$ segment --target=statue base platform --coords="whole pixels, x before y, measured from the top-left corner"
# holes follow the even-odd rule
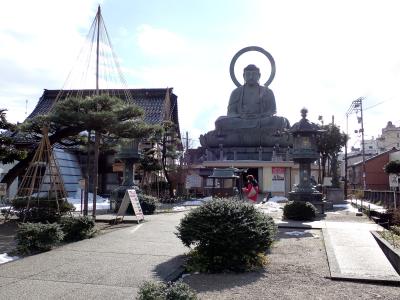
[[[234,161],[252,160],[261,161],[285,161],[289,160],[289,155],[287,152],[287,148],[259,147],[211,147],[206,149],[206,160],[209,161],[227,161],[225,160]]]
[[[218,131],[216,130],[210,131],[205,134],[200,136],[200,142],[203,147],[208,148],[214,148],[222,146],[227,147],[273,147],[278,144],[281,147],[287,147],[292,145],[291,137],[287,135],[283,135],[282,132],[283,128],[239,128],[237,129],[224,130]]]

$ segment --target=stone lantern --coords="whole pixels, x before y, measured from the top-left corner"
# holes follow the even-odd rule
[[[299,164],[299,184],[289,194],[289,201],[306,201],[311,203],[319,209],[320,213],[324,213],[324,201],[322,201],[322,193],[318,192],[312,184],[311,181],[311,164],[315,162],[319,157],[319,153],[317,147],[317,136],[323,132],[317,125],[311,122],[306,118],[308,110],[304,107],[301,111],[302,119],[291,127],[290,132],[293,137],[293,143],[292,158],[294,162]]]
[[[118,210],[120,204],[125,194],[126,190],[131,189],[139,189],[134,183],[134,164],[138,162],[140,158],[140,153],[138,149],[139,142],[137,139],[133,139],[118,146],[118,151],[116,155],[116,158],[122,161],[124,165],[123,174],[123,181],[121,185],[116,189],[111,192],[110,210]]]
[[[238,182],[240,186],[238,190],[236,186],[239,177],[237,174],[240,170],[233,168],[214,168],[212,174],[208,178],[214,179],[213,180],[212,192],[211,194],[212,196],[229,197],[233,196],[237,194],[241,197],[241,181]]]

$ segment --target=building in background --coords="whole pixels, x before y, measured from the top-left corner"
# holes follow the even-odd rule
[[[389,150],[393,148],[400,149],[400,127],[396,127],[391,121],[389,121],[386,126],[386,127],[382,129],[382,134],[376,139],[377,141],[378,152],[381,153]]]
[[[400,156],[400,152],[395,148],[371,157],[365,159],[366,189],[371,190],[389,190],[389,175],[385,173],[384,166],[392,159]],[[348,173],[348,183],[350,188],[357,189],[363,189],[363,182],[362,178],[363,170],[363,165],[362,156],[358,156],[354,159],[358,158],[358,162],[353,163],[348,165],[347,171]]]

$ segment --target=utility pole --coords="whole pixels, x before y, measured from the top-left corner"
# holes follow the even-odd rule
[[[189,140],[188,131],[186,131],[186,154],[189,148]]]
[[[348,140],[348,113],[346,113],[346,132],[345,149],[345,169],[344,186],[344,195],[346,200],[348,197],[348,177],[347,173],[348,163],[348,150],[347,146]]]
[[[358,123],[361,123],[361,129],[357,132],[361,132],[362,138],[361,144],[362,150],[362,180],[363,190],[366,190],[366,176],[365,155],[365,147],[364,136],[363,115],[363,109],[362,102],[364,99],[364,97],[359,97],[359,98],[353,101],[346,114],[347,119],[348,115],[355,112],[356,113],[360,112],[362,117],[358,118]],[[346,166],[347,164],[347,156],[346,158]],[[346,175],[347,173],[347,168],[346,170]]]

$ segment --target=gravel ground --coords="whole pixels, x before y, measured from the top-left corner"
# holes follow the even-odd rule
[[[184,281],[197,291],[200,299],[396,299],[400,299],[400,288],[396,287],[354,282],[336,281],[329,279],[329,269],[321,230],[280,229],[277,242],[273,246],[269,258],[269,263],[263,271],[239,274],[196,274],[185,277]],[[303,235],[295,236],[286,233],[295,231],[304,233]]]

